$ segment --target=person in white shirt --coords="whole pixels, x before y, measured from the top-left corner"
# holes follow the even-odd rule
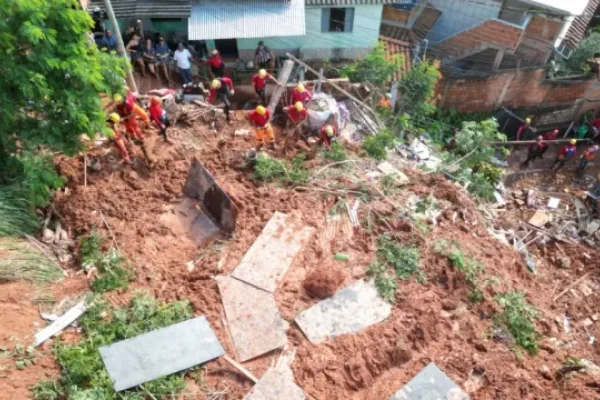
[[[191,70],[191,65],[190,61],[194,61],[192,57],[190,52],[184,47],[183,43],[179,43],[177,49],[174,53],[173,58],[175,59],[178,70],[185,84],[192,83]]]

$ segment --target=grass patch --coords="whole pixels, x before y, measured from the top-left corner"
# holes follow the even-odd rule
[[[510,291],[496,296],[496,300],[504,311],[494,317],[496,323],[508,330],[515,340],[517,344],[527,351],[529,354],[534,355],[538,353],[538,340],[541,335],[535,329],[533,320],[537,318],[537,311],[532,305],[528,303],[525,297],[525,293],[517,291]]]
[[[448,257],[454,267],[458,269],[464,276],[471,289],[470,293],[468,295],[469,299],[474,303],[480,302],[484,300],[484,294],[480,286],[480,278],[485,270],[483,263],[479,260],[475,258],[467,256],[459,247],[455,241],[440,240],[434,243],[433,248],[437,253]]]
[[[91,285],[94,292],[101,293],[116,289],[126,289],[130,281],[134,280],[134,274],[132,268],[127,264],[126,259],[113,249],[103,253],[100,248],[105,238],[93,231],[90,235],[86,236],[81,239],[80,255],[82,267],[87,270],[95,267],[100,275]]]
[[[388,273],[389,267],[393,268],[396,277],[402,280],[407,280],[414,276],[419,283],[426,283],[426,274],[419,268],[420,258],[420,252],[418,248],[399,245],[396,241],[389,236],[384,234],[379,239],[379,245],[376,254],[378,260],[371,264],[367,270],[367,274],[373,277],[376,288],[382,297],[387,301],[391,303],[395,303],[395,294],[397,285],[394,277]]]
[[[26,242],[17,239],[5,238],[0,241],[0,282],[9,281],[25,280],[37,284],[43,284],[53,282],[59,280],[64,276],[62,271],[54,262],[44,255],[33,248]]]
[[[385,129],[380,132],[376,135],[369,136],[365,139],[363,143],[363,147],[369,156],[375,160],[384,160],[387,156],[387,151],[386,149],[394,147],[395,137],[389,130]]]
[[[32,205],[20,195],[19,191],[10,186],[0,188],[0,236],[21,236],[34,233],[38,226],[38,220],[33,211]]]
[[[333,142],[328,149],[323,151],[323,157],[327,160],[338,162],[346,160],[346,150],[341,144],[337,142]]]
[[[186,320],[192,317],[192,309],[187,301],[174,302],[162,304],[147,294],[137,293],[132,298],[130,306],[126,308],[113,308],[103,302],[97,302],[79,319],[83,332],[82,340],[77,345],[67,345],[58,340],[55,349],[58,363],[62,366],[61,377],[55,381],[42,381],[32,390],[35,400],[54,400],[58,398],[112,400],[138,400],[150,398],[170,398],[185,388],[184,372],[156,379],[143,385],[117,394],[114,390],[99,353],[99,347],[132,337]]]
[[[266,182],[277,180],[290,185],[296,185],[304,183],[308,180],[309,172],[303,166],[306,156],[302,152],[289,163],[284,161],[271,158],[262,154],[258,156],[256,165],[254,171],[254,178],[259,181]]]

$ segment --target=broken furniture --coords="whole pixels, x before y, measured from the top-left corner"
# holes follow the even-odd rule
[[[206,362],[221,356],[225,354],[224,350],[204,316],[202,316],[159,329],[102,347],[99,350],[105,366],[117,392],[131,388],[152,380],[181,371]]]
[[[359,280],[338,292],[332,297],[320,302],[299,314],[295,321],[311,342],[316,344],[322,342],[328,338],[348,333],[357,333],[369,326],[382,321],[390,316],[392,306],[381,297],[372,281]]]
[[[470,399],[466,392],[463,390],[442,371],[432,362],[420,372],[400,390],[388,400],[468,400]]]

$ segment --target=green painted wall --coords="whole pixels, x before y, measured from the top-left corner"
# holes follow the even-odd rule
[[[365,6],[355,6],[353,32],[322,32],[321,26],[322,8],[311,7],[306,9],[306,36],[289,36],[247,39],[237,39],[238,47],[241,53],[245,50],[254,50],[259,40],[263,40],[267,46],[278,53],[282,50],[289,51],[298,51],[306,53],[317,54],[320,49],[364,49],[374,47],[378,39],[382,13],[382,5],[369,5]]]

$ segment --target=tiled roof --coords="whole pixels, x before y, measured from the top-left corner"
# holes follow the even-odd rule
[[[588,26],[600,4],[600,0],[589,0],[588,4],[584,11],[582,15],[576,17],[573,21],[565,37],[564,41],[570,48],[575,49],[579,43],[584,37],[587,30]]]
[[[191,14],[191,0],[111,0],[116,18],[122,19],[123,18],[189,18]],[[104,0],[90,0],[88,10],[92,10],[96,8],[104,10]]]
[[[416,36],[412,30],[382,23],[379,30],[380,37],[390,38],[395,40],[405,42],[409,44],[414,44],[416,40]]]
[[[402,63],[394,74],[393,79],[395,81],[400,79],[404,73],[411,68],[411,62],[410,43],[406,41],[399,40],[392,38],[380,35],[379,39],[384,45],[386,49],[387,54],[391,57],[398,54],[402,55],[403,58]]]

